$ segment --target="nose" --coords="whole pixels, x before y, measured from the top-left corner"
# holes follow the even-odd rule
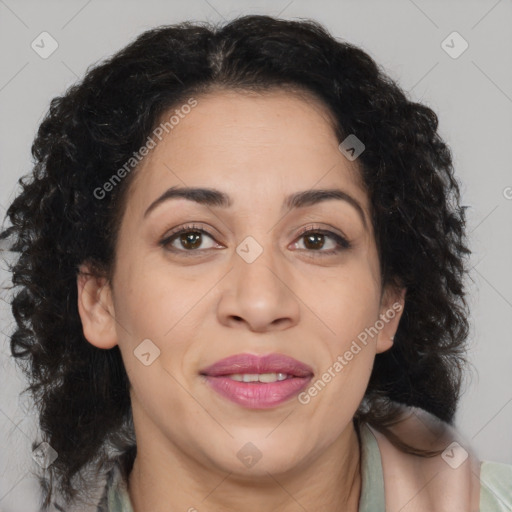
[[[300,317],[300,299],[294,292],[294,281],[290,266],[286,265],[285,258],[273,254],[271,250],[266,248],[260,253],[262,247],[253,240],[252,244],[238,246],[239,251],[233,254],[233,268],[222,282],[222,288],[218,305],[217,313],[220,323],[226,326],[239,328],[257,332],[284,330],[297,324]]]

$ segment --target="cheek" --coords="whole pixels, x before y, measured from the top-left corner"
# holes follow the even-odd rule
[[[183,388],[183,365],[190,342],[190,332],[194,332],[190,324],[190,319],[186,314],[190,307],[182,293],[178,293],[166,286],[162,279],[153,281],[151,276],[140,274],[136,277],[132,274],[132,278],[119,288],[119,299],[116,305],[119,345],[131,386],[132,400],[139,404],[134,407],[145,411],[145,415],[156,420],[162,419],[162,428],[169,411],[179,415],[190,411],[190,397]]]
[[[322,325],[323,353],[318,355],[321,359],[321,367],[315,381],[306,391],[303,403],[310,402],[321,418],[327,415],[343,417],[348,410],[352,415],[357,408],[365,392],[371,373],[376,352],[375,324],[379,320],[380,304],[380,287],[369,267],[368,262],[361,262],[345,269],[314,287],[310,287],[307,296],[310,303],[315,305],[315,311]]]
[[[359,335],[378,320],[380,308],[380,284],[375,280],[374,275],[369,268],[369,264],[362,261],[335,270],[326,278],[312,278],[303,280],[298,295],[305,298],[304,302],[315,315],[321,330],[326,335],[332,350],[336,349],[337,353]]]
[[[116,283],[115,303],[116,319],[121,326],[126,328],[123,337],[128,333],[135,341],[141,337],[154,338],[161,341],[187,313],[191,308],[190,304],[200,299],[200,287],[191,283],[187,285],[177,272],[161,261],[150,260],[134,257],[132,261],[121,262],[117,269],[119,276],[124,276]]]
[[[375,355],[375,341],[361,342],[356,336],[350,336],[347,329],[347,335],[339,336],[331,342],[327,348],[329,355],[324,361],[320,370],[310,384],[299,397],[299,403],[305,407],[305,413],[311,423],[309,428],[328,431],[333,440],[339,433],[340,428],[348,424],[358,408],[364,396],[372,371]],[[354,329],[353,333],[358,333],[358,329]]]
[[[123,280],[119,280],[115,287],[115,297],[116,325],[119,344],[127,372],[134,387],[140,389],[146,396],[150,393],[163,395],[176,394],[180,389],[175,379],[182,381],[187,357],[204,316],[204,311],[198,306],[204,296],[216,281],[203,279],[200,283],[187,281],[178,272],[171,273],[168,265],[156,264],[131,264],[127,262],[118,266],[119,275],[128,276]],[[198,316],[200,309],[202,314]]]

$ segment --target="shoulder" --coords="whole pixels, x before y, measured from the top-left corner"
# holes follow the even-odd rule
[[[400,509],[409,510],[408,505],[415,510],[477,510],[480,503],[480,512],[512,512],[512,466],[491,462],[480,462],[471,444],[458,429],[421,409],[404,407],[400,419],[389,428],[387,436],[380,432],[375,432],[382,458],[383,473],[386,492],[386,502],[391,509]],[[418,453],[402,450],[392,438],[421,451],[431,452],[429,456],[422,456]]]
[[[480,512],[512,512],[512,465],[488,461],[482,461],[480,471],[480,480],[481,484],[480,493]]]
[[[102,497],[98,504],[97,511],[95,512],[133,512],[133,508],[128,491],[128,484],[125,472],[120,462],[116,462],[108,474],[106,483]]]

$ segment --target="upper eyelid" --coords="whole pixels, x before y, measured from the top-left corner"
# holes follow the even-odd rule
[[[173,236],[182,231],[200,231],[211,237],[217,236],[213,233],[210,233],[210,229],[216,232],[220,233],[214,228],[207,227],[196,225],[193,221],[192,223],[183,225],[166,231],[162,238],[167,238]],[[324,227],[313,223],[308,223],[307,225],[300,228],[298,233],[298,237],[299,236],[310,230],[315,231],[331,231],[335,234],[347,238],[344,233],[340,230],[336,228],[328,226]],[[295,231],[298,229],[296,227],[289,231]],[[335,232],[339,230],[339,233]]]

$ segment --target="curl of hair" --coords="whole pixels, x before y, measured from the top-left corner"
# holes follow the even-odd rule
[[[59,455],[47,470],[45,507],[50,503],[54,489],[67,500],[79,498],[81,471],[90,466],[104,472],[117,454],[126,457],[128,471],[135,455],[128,380],[118,347],[100,350],[85,340],[77,307],[77,274],[80,263],[90,262],[98,274],[112,276],[117,230],[124,211],[126,194],[136,169],[101,200],[95,193],[146,141],[165,112],[192,97],[220,89],[262,92],[276,88],[310,93],[323,102],[333,116],[338,141],[353,133],[366,145],[358,160],[362,182],[369,194],[383,283],[407,287],[405,306],[392,349],[377,355],[369,385],[355,421],[365,421],[384,433],[396,420],[400,404],[419,407],[452,424],[460,391],[468,324],[463,279],[466,271],[465,218],[449,149],[437,133],[438,117],[429,107],[409,100],[404,93],[362,49],[334,38],[313,20],[290,21],[251,14],[220,27],[187,23],[148,30],[119,52],[88,70],[83,79],[53,100],[32,144],[33,172],[20,180],[21,190],[8,209],[9,226],[0,235],[12,239],[12,250],[20,254],[11,266],[13,287],[12,310],[17,325],[10,342],[12,353],[28,377],[45,439]]]

